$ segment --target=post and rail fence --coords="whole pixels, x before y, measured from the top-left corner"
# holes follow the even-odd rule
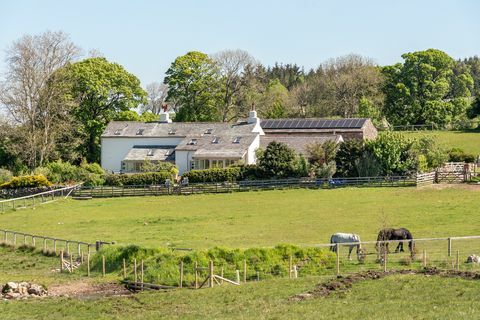
[[[34,208],[37,206],[56,201],[60,199],[66,198],[72,194],[74,190],[80,187],[80,183],[76,185],[70,186],[38,193],[32,195],[15,198],[4,200],[0,200],[0,212],[4,213],[9,210],[23,209],[28,208]]]
[[[191,183],[187,185],[170,186],[160,185],[141,185],[119,186],[106,186],[92,187],[84,186],[75,190],[71,195],[76,198],[96,198],[113,197],[136,196],[188,195],[195,194],[218,193],[224,193],[248,191],[299,188],[312,189],[333,188],[337,188],[353,186],[358,187],[404,187],[416,185],[416,178],[404,176],[389,176],[387,177],[365,177],[343,178],[321,179],[300,178],[288,179],[262,180],[251,180],[216,183]]]

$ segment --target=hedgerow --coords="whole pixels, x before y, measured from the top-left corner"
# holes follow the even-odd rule
[[[9,181],[0,185],[0,188],[7,189],[30,188],[44,187],[48,187],[53,184],[42,174],[37,175],[29,175],[14,177]]]
[[[223,267],[225,276],[231,279],[235,279],[235,270],[243,270],[244,259],[247,263],[248,273],[247,279],[255,279],[258,272],[262,278],[288,275],[289,260],[291,255],[293,264],[297,265],[302,274],[321,274],[335,265],[335,254],[324,249],[316,248],[303,248],[287,244],[269,248],[229,249],[230,248],[217,247],[207,250],[198,250],[185,253],[166,248],[149,249],[134,245],[120,247],[116,246],[106,247],[92,258],[92,271],[102,272],[102,255],[106,256],[106,272],[122,274],[123,260],[124,258],[130,271],[135,258],[139,264],[143,259],[145,272],[144,282],[159,283],[169,285],[177,285],[179,280],[179,263],[183,260],[184,268],[184,284],[192,284],[194,280],[194,274],[193,270],[195,262],[201,267],[207,267],[210,260],[212,260],[218,275],[219,268]],[[129,273],[128,278],[133,281],[133,274]],[[207,275],[204,271],[202,276]]]
[[[112,186],[137,185],[142,185],[161,184],[165,183],[166,179],[172,179],[172,173],[167,171],[160,172],[155,172],[137,173],[113,174],[107,174],[105,177],[105,185]]]

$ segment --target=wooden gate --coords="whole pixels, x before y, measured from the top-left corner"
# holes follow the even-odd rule
[[[469,167],[463,162],[454,162],[450,163],[447,163],[442,167],[438,169],[436,175],[436,179],[437,183],[462,183],[466,181],[469,171]]]

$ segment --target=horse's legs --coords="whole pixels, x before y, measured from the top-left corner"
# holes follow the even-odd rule
[[[351,253],[353,249],[353,246],[350,245],[349,248],[349,252],[348,257],[349,261],[353,260],[351,258]]]

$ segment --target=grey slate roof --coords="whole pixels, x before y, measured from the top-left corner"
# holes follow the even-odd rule
[[[226,134],[237,135],[242,135],[251,134],[255,124],[239,123],[222,123],[218,122],[214,123],[200,122],[177,122],[169,123],[124,121],[113,121],[108,124],[101,137],[184,137],[193,135],[202,136],[207,129],[213,129],[211,135],[222,135]],[[137,134],[138,130],[143,130],[142,134]],[[176,133],[172,134],[174,130]]]
[[[292,136],[270,135],[260,136],[260,148],[265,149],[268,145],[270,143],[274,141],[285,144],[300,154],[306,155],[306,148],[309,144],[318,142],[319,143],[323,143],[327,141],[331,141],[337,143],[343,142],[343,139],[341,135],[336,135],[314,136],[309,135],[301,136]]]
[[[157,161],[175,161],[175,156],[174,152],[175,150],[175,146],[134,146],[125,157],[123,160],[126,161],[142,161],[146,160]]]
[[[269,119],[261,120],[261,125],[262,129],[272,130],[279,129],[361,129],[365,123],[369,119],[365,118],[359,118],[337,119],[325,119],[315,118],[305,119],[302,118],[298,119]]]
[[[160,138],[171,137],[179,137],[184,139],[175,147],[175,151],[195,151],[193,158],[226,158],[239,159],[243,157],[258,134],[251,131],[254,129],[255,124],[249,124],[245,122],[232,124],[233,123],[207,123],[203,122],[187,123],[161,123],[153,122],[149,123],[125,121],[115,121],[109,123],[102,136],[104,138],[113,138],[120,137],[137,138],[140,145],[142,137],[156,137]],[[137,158],[144,161],[147,151],[140,151],[132,149],[126,157]],[[195,144],[188,144],[193,139],[197,140]],[[218,143],[212,143],[214,138],[218,138]],[[238,143],[234,143],[235,138],[240,138]]]

